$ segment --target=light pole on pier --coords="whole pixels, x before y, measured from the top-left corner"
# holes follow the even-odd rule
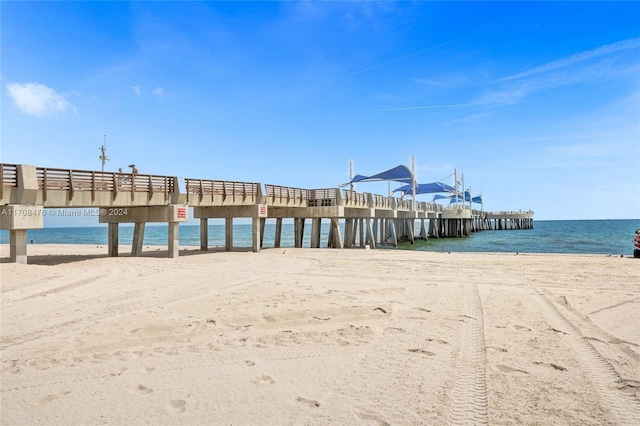
[[[107,135],[104,135],[104,144],[99,148],[101,152],[101,154],[99,157],[102,163],[102,172],[104,172],[104,168],[106,160],[107,161],[109,161],[109,159],[106,155],[106,139]]]

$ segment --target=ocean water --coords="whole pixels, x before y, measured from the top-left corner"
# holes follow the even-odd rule
[[[586,220],[534,221],[534,228],[527,230],[488,230],[474,233],[467,238],[450,238],[436,239],[432,238],[427,241],[417,240],[413,245],[407,242],[401,243],[397,249],[410,250],[453,252],[562,253],[628,255],[633,253],[633,240],[636,229],[640,229],[640,219],[628,220]],[[27,231],[27,240],[37,244],[84,244],[107,245],[107,226],[94,227],[47,228]],[[168,230],[166,225],[147,225],[145,230],[144,246],[167,246]],[[180,225],[179,236],[180,246],[199,246],[199,225]],[[251,224],[234,224],[234,248],[251,247]],[[225,225],[209,225],[209,247],[224,246]],[[293,224],[283,223],[281,247],[294,247]],[[131,245],[133,236],[133,226],[120,225],[119,230],[119,243],[123,245]],[[265,228],[263,248],[274,247],[275,225],[268,220]],[[329,227],[328,221],[322,225],[321,247],[326,247]],[[307,223],[302,247],[309,247],[311,226]],[[8,231],[0,231],[0,243],[7,244],[9,240]],[[381,246],[380,248],[396,249],[390,246]],[[416,221],[416,230],[420,224]]]

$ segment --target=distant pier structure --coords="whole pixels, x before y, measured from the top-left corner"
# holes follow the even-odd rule
[[[195,218],[200,219],[200,247],[203,252],[209,249],[208,219],[220,218],[225,220],[225,251],[233,250],[233,219],[250,218],[252,223],[252,251],[257,252],[263,247],[266,219],[275,220],[275,248],[281,247],[283,219],[294,220],[294,247],[302,247],[306,221],[311,221],[310,247],[321,247],[321,227],[324,222],[330,225],[327,246],[334,248],[368,247],[373,249],[382,244],[396,245],[403,240],[469,236],[473,231],[533,229],[533,211],[489,212],[472,209],[470,205],[460,204],[443,205],[369,193],[339,188],[307,189],[268,184],[141,174],[49,168],[20,164],[0,164],[0,229],[10,231],[10,262],[27,263],[27,230],[43,228],[46,209],[74,208],[97,208],[99,223],[108,223],[108,256],[118,256],[118,226],[122,223],[134,223],[134,229],[131,256],[141,256],[146,223],[154,222],[168,223],[168,257],[177,257],[179,253],[179,224],[188,221],[191,207]]]

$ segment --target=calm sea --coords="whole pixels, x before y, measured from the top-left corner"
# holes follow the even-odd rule
[[[432,251],[472,252],[582,253],[587,254],[632,254],[635,231],[640,228],[640,218],[629,220],[592,220],[534,221],[534,229],[526,230],[515,230],[485,231],[477,232],[466,238],[433,239],[400,244],[400,249]],[[53,243],[58,244],[86,244],[107,245],[107,227],[94,227],[48,228],[27,231],[27,239],[37,244]],[[168,231],[166,226],[158,225],[146,225],[144,246],[167,245]],[[179,236],[181,246],[199,246],[199,225],[180,225]],[[251,225],[234,224],[234,247],[251,247]],[[224,246],[224,225],[209,225],[209,246]],[[294,247],[293,224],[283,224],[281,247]],[[119,229],[119,243],[124,245],[132,243],[133,227],[121,225]],[[275,224],[266,223],[263,247],[274,247]],[[323,223],[322,236],[322,246],[327,247],[328,223]],[[307,224],[304,238],[303,246],[310,247],[310,224]],[[8,244],[8,231],[0,231],[0,243]]]

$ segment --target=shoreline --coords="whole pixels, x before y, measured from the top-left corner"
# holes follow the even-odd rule
[[[358,247],[341,249],[335,249],[327,247],[314,248],[306,247],[301,248],[287,247],[276,248],[272,247],[262,247],[259,252],[265,252],[283,250],[295,250],[346,251],[350,252],[367,251],[376,251],[406,253],[441,254],[489,255],[520,256],[560,256],[591,257],[612,257],[633,258],[633,250],[629,253],[557,253],[551,252],[547,253],[522,251],[514,252],[484,251],[457,251],[435,250],[410,250],[381,245],[375,249],[367,249]],[[83,243],[36,243],[27,245],[27,256],[58,256],[65,255],[94,253],[98,255],[107,255],[107,244]],[[210,246],[208,251],[202,251],[199,245],[180,245],[180,253],[187,252],[198,252],[203,254],[224,252],[224,245]],[[166,254],[168,248],[167,244],[162,245],[144,244],[142,257],[159,252]],[[9,254],[9,244],[0,244],[0,262],[8,263]],[[130,257],[131,244],[120,244],[118,257]],[[234,247],[233,251],[225,253],[242,252],[252,252],[252,247]]]
[[[9,424],[258,424],[443,424],[471,419],[492,424],[622,424],[640,421],[640,269],[636,259],[604,255],[487,253],[346,249],[263,249],[260,253],[189,250],[174,260],[153,255],[107,258],[105,245],[39,244],[27,247],[37,264],[24,265],[1,263],[2,332],[1,336],[3,421]],[[8,254],[8,245],[0,247],[3,262]]]

